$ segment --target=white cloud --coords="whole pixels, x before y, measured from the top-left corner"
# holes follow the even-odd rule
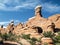
[[[42,3],[43,9],[43,10],[47,11],[51,13],[55,12],[53,13],[58,12],[60,11],[60,6],[59,6],[56,4],[48,3],[44,3],[43,5]]]
[[[0,22],[0,25],[4,25],[5,26],[9,24],[12,20],[8,21]],[[13,20],[15,24],[21,22],[18,20]]]
[[[42,5],[44,10],[50,12],[50,13],[55,12],[59,12],[60,10],[60,6],[59,6],[55,4],[45,2],[44,4],[41,0],[0,0],[0,10],[9,11],[17,11],[21,9],[21,8],[26,9],[30,9],[34,8],[39,4],[41,4]]]
[[[0,0],[0,10],[10,11],[14,11],[18,10],[22,8],[26,8],[24,9],[28,8],[29,9],[34,8],[38,3],[39,5],[39,0],[24,0],[26,1],[22,0],[2,0],[4,1]]]
[[[0,25],[4,25],[10,22],[7,22],[9,21],[5,22],[0,22]]]

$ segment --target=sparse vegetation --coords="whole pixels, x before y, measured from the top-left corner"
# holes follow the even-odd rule
[[[9,34],[6,33],[4,34],[0,34],[0,39],[1,37],[2,41],[17,41],[18,36],[14,35],[16,34],[8,33]]]
[[[20,42],[18,42],[20,41],[16,39],[21,38],[22,38],[26,40],[32,45],[37,45],[35,44],[37,40],[37,42],[40,41],[35,38],[30,38],[30,34],[27,35],[23,34],[20,36],[16,36],[15,34],[9,33],[8,34],[6,33],[4,34],[0,34],[0,39],[1,37],[2,41],[14,41],[20,43],[22,45],[24,45]]]
[[[44,43],[44,45],[48,45],[48,43]]]
[[[52,39],[54,43],[54,45],[60,45],[60,32],[56,32],[58,33],[57,37],[54,33],[50,32],[45,32],[43,33],[44,37],[48,37]]]
[[[30,34],[24,35],[26,34],[22,34],[21,38],[28,39],[30,39]]]
[[[58,35],[54,37],[53,36],[54,45],[60,45],[60,32],[58,32]]]
[[[37,39],[33,37],[31,38],[30,39],[30,34],[25,35],[27,34],[23,34],[19,36],[18,36],[14,34],[10,33],[7,34],[7,33],[3,34],[0,34],[0,38],[3,40],[0,40],[1,42],[4,41],[13,41],[17,42],[22,45],[23,45],[20,41],[19,43],[19,38],[25,39],[26,40],[32,45],[36,45],[36,42],[40,42],[39,43],[41,42],[41,38]],[[47,37],[53,39],[54,43],[54,45],[60,45],[60,33],[59,31],[57,36],[53,35],[55,34],[51,32],[45,32],[43,33],[44,37]],[[44,45],[48,45],[46,42]]]
[[[46,32],[43,33],[44,37],[48,37],[52,38],[54,35],[55,34],[50,31]]]

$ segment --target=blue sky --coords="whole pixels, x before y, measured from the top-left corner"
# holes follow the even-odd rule
[[[26,21],[33,16],[34,16],[34,8],[38,5],[42,5],[42,13],[43,17],[47,18],[52,15],[56,14],[60,14],[60,1],[58,0],[0,0],[0,25],[4,25],[8,24],[12,19],[13,21],[14,19],[15,23],[21,22],[25,22]]]

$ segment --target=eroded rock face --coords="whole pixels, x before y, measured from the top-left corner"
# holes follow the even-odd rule
[[[11,21],[5,29],[6,31],[6,33],[10,33],[16,28],[14,24],[14,21]]]
[[[29,19],[26,24],[25,24],[26,26],[23,26],[23,24],[20,23],[18,25],[17,24],[13,31],[12,31],[14,34],[20,35],[24,33],[24,34],[31,34],[31,35],[36,33],[41,33],[45,31],[52,31],[53,33],[55,26],[53,21],[51,21],[51,19],[47,19],[42,17],[41,10],[43,8],[41,6],[38,6],[35,8],[35,16]],[[10,27],[9,29],[11,29]],[[12,22],[12,23],[14,23]],[[31,34],[31,33],[33,33]],[[11,27],[11,26],[10,26]],[[12,27],[13,28],[13,27]]]
[[[50,20],[42,17],[41,11],[42,7],[41,6],[37,6],[35,10],[35,16],[34,17],[29,19],[27,23],[28,27],[37,26],[35,27],[39,27],[44,31],[42,32],[47,31],[53,31],[53,26],[52,28],[53,24],[51,23],[54,23]],[[50,25],[50,26],[49,27],[49,25]]]
[[[54,15],[48,18],[51,20],[55,23],[55,27],[58,28],[60,28],[60,14],[55,14],[57,15]]]
[[[42,42],[41,45],[44,45],[46,43],[49,45],[54,45],[53,42],[54,41],[50,38],[42,38],[41,41]]]
[[[5,27],[4,29],[2,24],[0,27],[0,33],[5,34],[6,32]]]
[[[22,29],[24,27],[22,23],[20,23],[16,25],[17,30],[18,29]]]
[[[48,26],[50,27],[49,29],[52,29],[53,32],[52,24],[53,22],[47,19],[41,17],[40,19],[36,20],[36,17],[33,21],[33,19],[28,21],[27,26],[28,24],[28,27],[34,26],[42,28],[43,31],[50,31],[46,29],[48,29]],[[51,25],[51,28],[50,26],[49,25]]]
[[[54,22],[55,26],[55,31],[60,31],[60,14],[55,14],[57,15],[50,16],[48,19]]]
[[[19,41],[23,44],[21,45],[31,45],[27,40],[23,39],[22,39]]]

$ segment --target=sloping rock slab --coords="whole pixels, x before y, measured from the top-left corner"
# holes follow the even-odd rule
[[[7,41],[3,41],[3,45],[19,45],[17,42]]]

